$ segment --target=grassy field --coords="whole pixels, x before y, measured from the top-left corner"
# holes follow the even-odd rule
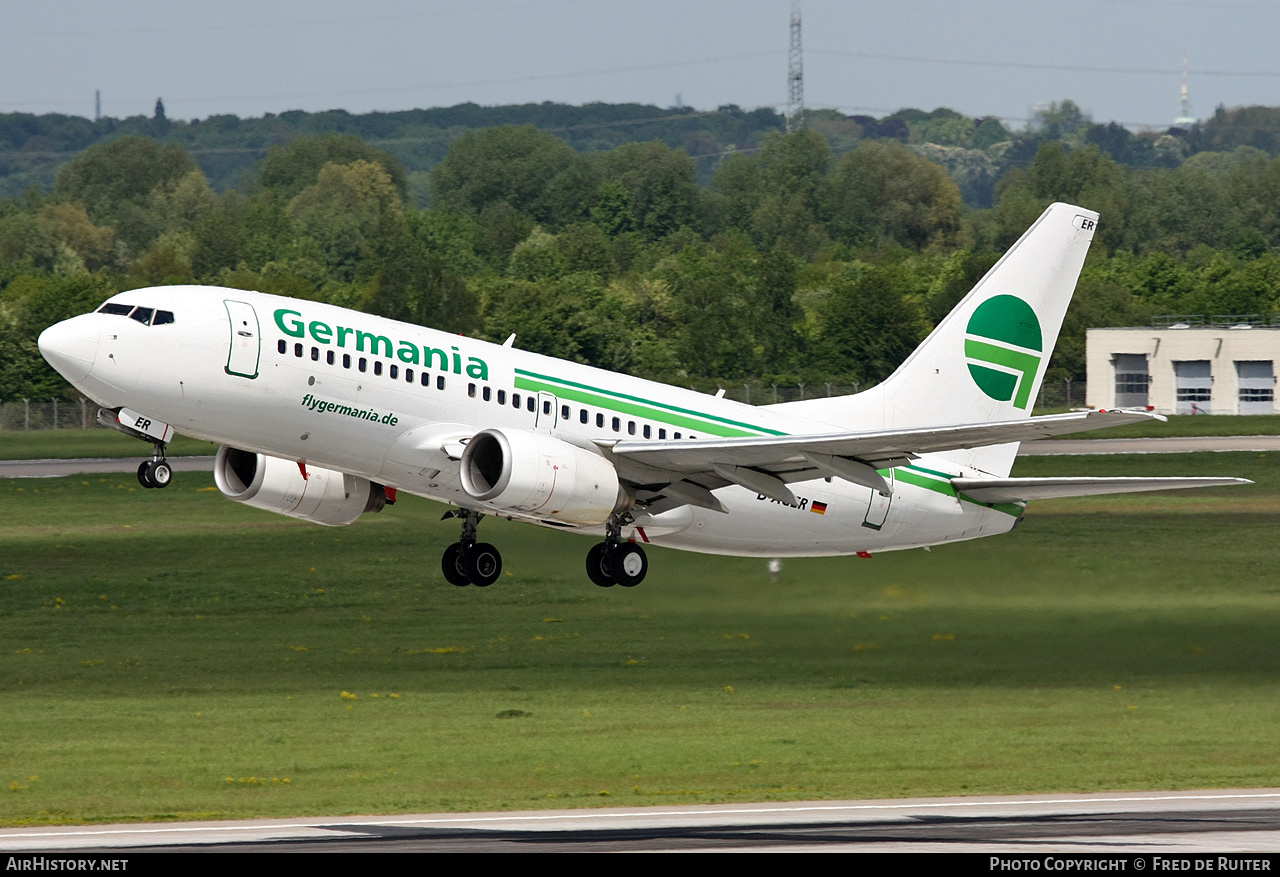
[[[441,507],[413,498],[346,529],[326,529],[243,508],[218,496],[208,476],[182,475],[168,491],[144,491],[128,476],[0,483],[0,824],[966,794],[1280,785],[1280,586],[1276,582],[1280,477],[1266,454],[1022,459],[1016,474],[1234,474],[1256,479],[1255,487],[1039,503],[1010,535],[934,549],[857,558],[787,561],[778,582],[770,582],[763,562],[652,550],[650,578],[635,590],[593,588],[581,570],[588,539],[486,519],[481,534],[502,547],[508,572],[488,590],[445,585],[437,559],[458,528],[438,521]]]
[[[1169,415],[1167,422],[1156,421],[1111,428],[1061,437],[1065,439],[1090,439],[1187,436],[1231,436],[1280,435],[1280,415],[1209,416],[1203,415]]]

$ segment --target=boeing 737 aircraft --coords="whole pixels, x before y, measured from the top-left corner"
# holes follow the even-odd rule
[[[51,326],[38,338],[42,355],[74,386],[101,406],[100,419],[155,446],[137,473],[144,487],[165,487],[173,477],[164,450],[175,432],[218,443],[215,484],[229,499],[321,524],[345,525],[394,501],[398,489],[449,503],[462,535],[443,553],[443,575],[451,584],[487,586],[498,578],[503,563],[497,547],[476,540],[481,517],[495,515],[604,537],[587,554],[587,575],[597,586],[635,586],[646,576],[647,543],[700,552],[768,557],[867,554],[978,538],[1010,531],[1031,499],[1248,482],[1227,478],[1009,478],[1018,442],[1149,419],[1146,411],[1092,411],[1032,418],[1030,413],[1096,226],[1097,213],[1054,203],[886,381],[860,394],[757,407],[589,367],[499,345],[312,302],[226,288],[174,286],[120,292],[95,311]]]

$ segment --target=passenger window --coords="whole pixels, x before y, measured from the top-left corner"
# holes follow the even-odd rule
[[[482,396],[483,400],[487,402],[491,400],[491,389],[488,385],[482,388]]]
[[[413,383],[414,379],[414,373],[412,369],[406,368],[405,371],[405,378],[407,383]]]
[[[335,352],[331,350],[326,352],[326,358],[327,364],[331,365],[335,365],[336,356]]]
[[[383,369],[383,365],[379,359],[374,362],[374,374],[377,376],[381,376]]]
[[[303,345],[300,343],[295,343],[294,347],[294,351],[295,357],[301,358],[303,354]]]
[[[468,383],[468,396],[475,399],[476,393],[476,385],[473,383]]]
[[[570,419],[570,406],[566,405],[562,405],[560,416],[561,419],[566,420]]]
[[[673,433],[673,438],[677,440],[681,439],[682,435],[679,431],[677,431]]]
[[[659,440],[665,440],[667,436],[666,437],[666,432],[665,428],[659,428],[658,435]]]
[[[145,325],[150,325],[153,309],[146,307],[137,307],[130,313],[129,317]]]
[[[342,363],[342,367],[345,369],[349,369],[351,366],[351,358],[349,354],[343,354]]]
[[[287,343],[282,339],[280,339],[277,344],[278,352],[281,354],[285,354],[287,351]]]
[[[512,406],[517,409],[521,408],[521,395],[518,393],[512,393]]]
[[[438,390],[443,391],[446,385],[445,377],[442,375],[438,375],[436,380],[437,388]]]
[[[497,400],[498,404],[502,405],[506,405],[506,391],[501,389],[497,390]]]
[[[604,427],[605,419],[603,413],[596,413],[596,425],[599,429]]]
[[[153,318],[151,324],[151,326],[172,324],[176,321],[173,313],[165,310],[157,310]]]
[[[613,417],[611,421],[612,430],[615,432],[620,432],[621,428],[621,422],[619,417]]]
[[[426,372],[421,372],[420,375],[420,382],[422,387],[426,388],[430,388],[430,375]]]
[[[580,409],[579,419],[581,424],[587,424],[589,420],[589,414],[587,409]]]
[[[320,353],[318,347],[311,347],[311,357],[312,361],[318,362],[320,358],[319,353]]]
[[[398,365],[392,364],[389,368],[389,377],[392,379],[398,379]]]
[[[527,410],[531,413],[536,413],[536,403],[535,398],[531,396],[526,398],[526,404]]]
[[[358,361],[358,370],[363,373],[367,371],[367,358],[361,357]]]
[[[651,429],[650,425],[646,424],[643,427],[643,438],[647,439],[651,438]]]

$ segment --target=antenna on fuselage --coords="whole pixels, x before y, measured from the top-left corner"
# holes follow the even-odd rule
[[[511,333],[502,345],[505,348],[512,348],[516,337],[516,333]]]

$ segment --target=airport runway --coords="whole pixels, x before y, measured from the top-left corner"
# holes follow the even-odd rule
[[[135,473],[141,461],[150,457],[149,453],[144,452],[135,457],[111,458],[89,458],[0,461],[0,478],[39,478],[64,477],[81,474],[100,474]],[[183,457],[167,457],[168,461],[175,472],[212,471],[215,457],[211,456],[187,456]]]
[[[1024,442],[1019,451],[1020,455],[1071,455],[1181,453],[1207,451],[1244,451],[1259,452],[1280,451],[1280,436],[1246,436],[1242,437],[1185,437],[1118,439],[1047,440]],[[0,461],[0,478],[26,478],[63,477],[79,474],[99,474],[133,472],[147,454],[141,453],[136,457],[26,460],[18,461]],[[214,456],[168,457],[176,472],[197,471],[212,471]]]
[[[1216,436],[1057,440],[1048,439],[1022,443],[1018,455],[1059,455],[1134,454],[1243,451],[1250,452],[1280,451],[1280,436]]]
[[[1280,789],[1169,792],[718,805],[490,813],[312,818],[284,820],[0,829],[0,850],[8,852],[245,851],[543,852],[706,851],[906,851],[1008,853],[1280,853]]]

